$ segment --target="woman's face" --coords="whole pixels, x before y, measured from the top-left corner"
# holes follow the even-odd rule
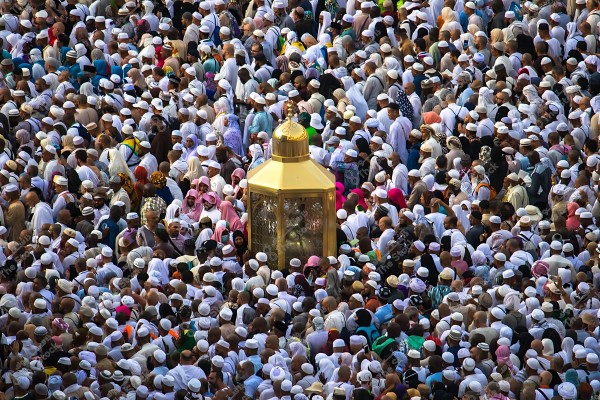
[[[194,145],[194,143],[192,139],[188,137],[186,140],[186,147],[188,148],[192,148]]]
[[[209,192],[208,191],[208,185],[201,183],[199,186],[199,188],[200,192],[205,193]]]
[[[234,242],[237,247],[242,246],[244,242],[244,241],[243,237],[239,236],[238,235],[235,239],[235,242]]]

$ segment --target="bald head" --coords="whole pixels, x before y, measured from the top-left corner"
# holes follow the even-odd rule
[[[328,311],[329,312],[334,311],[337,307],[337,300],[332,296],[327,296],[322,302],[322,307],[325,307]]]
[[[234,55],[234,46],[231,44],[225,44],[223,47],[223,51],[225,58],[232,58]]]

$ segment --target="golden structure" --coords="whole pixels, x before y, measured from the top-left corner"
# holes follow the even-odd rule
[[[289,106],[287,119],[273,132],[272,149],[272,158],[250,171],[248,177],[249,240],[251,250],[267,252],[269,265],[273,268],[284,269],[292,258],[299,258],[304,264],[311,255],[321,256],[336,255],[335,198],[335,179],[331,173],[310,158],[308,136],[304,127],[292,120],[292,110]]]

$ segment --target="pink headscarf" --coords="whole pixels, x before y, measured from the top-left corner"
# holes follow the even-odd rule
[[[336,199],[336,211],[342,208],[343,204],[346,200],[346,199],[343,194],[345,189],[343,184],[340,182],[336,182],[336,193],[335,191]]]
[[[200,216],[203,208],[201,203],[199,201],[198,191],[194,189],[190,189],[187,193],[182,205],[182,209],[183,213],[187,215],[192,221],[199,221]],[[195,207],[192,208],[188,206],[187,201],[187,197],[191,197],[195,198]]]
[[[511,360],[510,359],[511,352],[509,347],[505,345],[502,345],[497,348],[495,353],[496,355],[497,363],[498,365],[505,364],[511,371],[512,372],[515,368]]]
[[[196,199],[197,203],[201,203],[202,201],[202,195],[204,194],[200,189],[200,184],[205,184],[208,188],[209,192],[211,187],[210,183],[210,179],[206,176],[202,176],[201,178],[192,180],[192,184],[191,187],[196,190],[199,195],[198,195]]]
[[[356,188],[351,190],[351,193],[355,193],[358,197],[358,205],[360,205],[365,210],[369,209],[368,208],[364,198],[364,194],[362,190],[360,188]]]
[[[196,200],[201,202],[206,201],[207,201],[212,204],[216,204],[214,205],[219,209],[221,204],[222,200],[218,195],[217,193],[210,191],[206,193],[204,193],[200,196],[200,200]]]
[[[314,255],[309,257],[304,267],[303,272],[306,276],[306,273],[307,269],[311,267],[315,267],[319,266],[320,260],[320,259],[318,256]]]
[[[224,226],[222,225],[218,225],[215,230],[215,231],[211,237],[212,240],[214,240],[218,243],[225,245],[229,244],[235,247],[234,243],[232,240],[232,236],[231,232],[234,232],[229,230]],[[222,243],[222,236],[224,231],[226,231],[230,232],[228,243]]]
[[[221,213],[221,219],[227,221],[229,224],[229,229],[233,232],[237,230],[242,230],[243,226],[240,219],[235,210],[231,202],[227,201],[222,201],[219,209]]]
[[[246,173],[244,169],[240,168],[236,168],[231,175],[232,180],[232,184],[234,188],[234,197],[236,197],[237,199],[238,193],[243,189],[238,185],[233,185],[233,176],[238,177],[240,181],[246,178]]]

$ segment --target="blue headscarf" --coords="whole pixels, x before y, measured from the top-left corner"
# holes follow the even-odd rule
[[[239,125],[239,119],[237,115],[233,114],[228,114],[227,117],[228,124],[227,129],[223,134],[224,144],[229,147],[239,156],[243,156],[244,153],[242,141],[242,134],[241,129]]]
[[[104,60],[97,60],[92,63],[96,69],[96,75],[92,77],[91,82],[93,86],[97,89],[99,84],[100,80],[109,78],[110,69],[107,62]]]

